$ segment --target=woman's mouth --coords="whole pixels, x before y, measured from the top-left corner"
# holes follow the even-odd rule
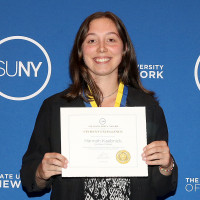
[[[111,57],[104,57],[98,58],[100,57],[95,57],[94,60],[97,64],[103,64],[108,63],[111,59]]]

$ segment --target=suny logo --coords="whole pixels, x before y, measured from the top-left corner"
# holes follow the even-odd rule
[[[51,73],[51,62],[47,52],[38,42],[30,38],[23,36],[12,36],[4,39],[0,40],[0,95],[5,98],[18,101],[30,99],[36,96],[41,92],[42,92],[47,85],[50,79]]]
[[[200,90],[200,84],[198,76],[198,70],[200,63],[200,56],[199,56],[196,63],[194,73],[195,81],[199,90]]]

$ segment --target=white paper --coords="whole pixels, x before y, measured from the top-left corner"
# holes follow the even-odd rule
[[[68,159],[69,163],[67,169],[62,169],[62,177],[117,177],[140,176],[148,176],[148,172],[146,163],[142,159],[141,155],[147,143],[146,134],[146,120],[145,107],[118,107],[88,108],[65,108],[61,108],[61,153]],[[125,162],[123,159],[125,154]]]

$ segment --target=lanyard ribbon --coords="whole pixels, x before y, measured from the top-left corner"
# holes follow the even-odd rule
[[[126,102],[128,93],[128,86],[124,85],[121,81],[118,88],[117,98],[116,96],[115,106],[113,107],[124,107],[126,106]],[[84,102],[86,107],[98,107],[95,101],[96,100],[94,100],[90,101],[88,104],[88,102]]]

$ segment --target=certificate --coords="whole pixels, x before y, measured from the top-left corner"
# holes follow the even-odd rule
[[[146,116],[145,107],[100,107],[94,108],[65,108],[60,109],[61,115],[61,154],[67,158],[69,162],[67,168],[62,170],[62,177],[111,177],[148,176],[148,169],[146,164],[142,159],[143,148],[147,145],[146,124]]]

